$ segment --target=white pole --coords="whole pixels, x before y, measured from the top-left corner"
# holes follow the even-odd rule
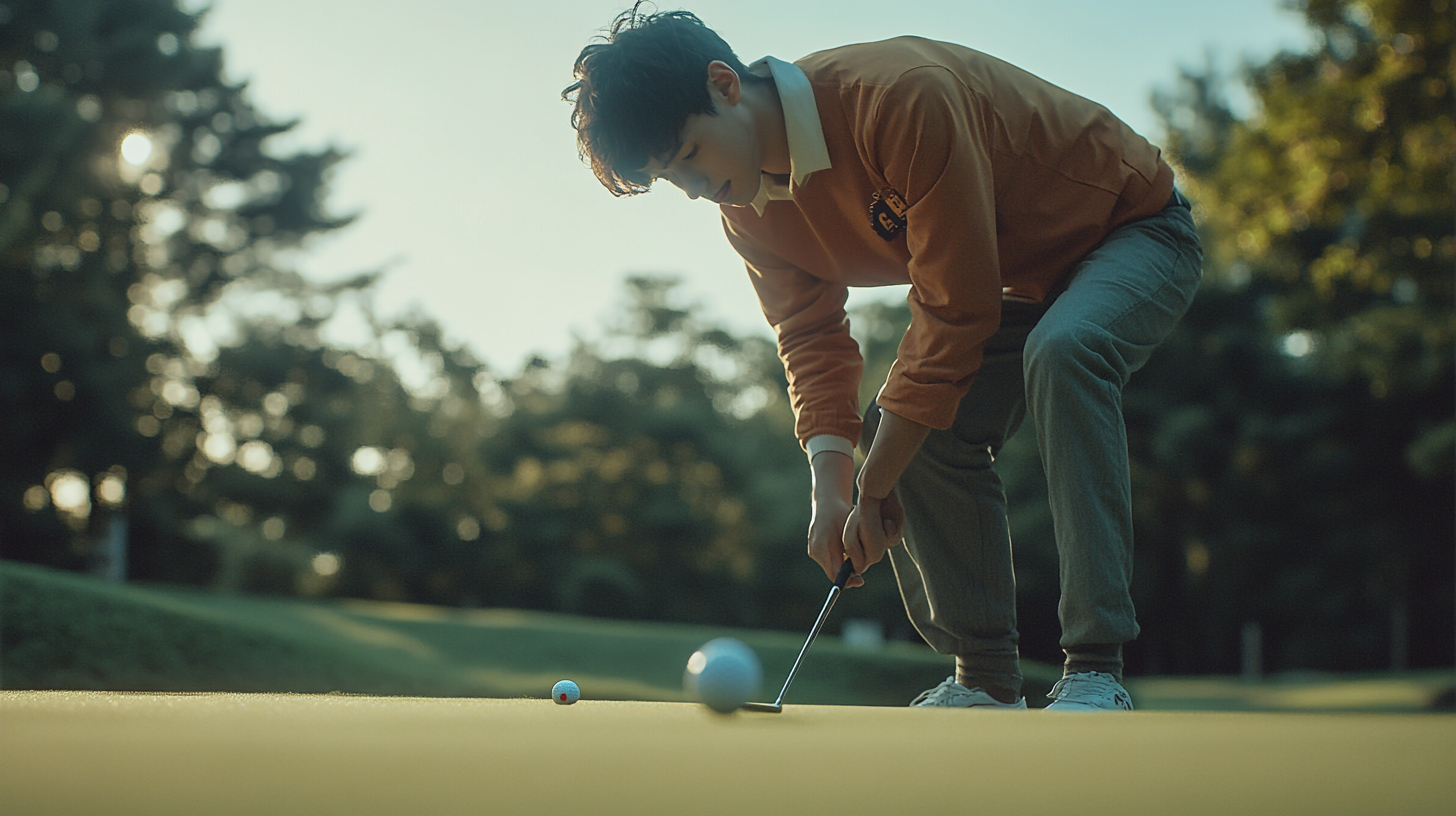
[[[1242,636],[1242,679],[1246,682],[1254,683],[1259,682],[1263,679],[1262,633],[1262,626],[1256,621],[1249,621],[1244,624]]]

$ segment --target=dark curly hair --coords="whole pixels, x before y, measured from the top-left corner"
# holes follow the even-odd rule
[[[644,169],[649,161],[673,150],[689,115],[704,113],[717,115],[707,88],[707,65],[716,60],[728,64],[744,82],[769,81],[750,74],[726,42],[695,15],[686,11],[639,13],[642,1],[616,18],[601,41],[586,45],[576,60],[573,71],[576,81],[564,90],[561,99],[575,105],[570,121],[577,134],[579,154],[606,188],[617,197],[647,192],[653,179]]]

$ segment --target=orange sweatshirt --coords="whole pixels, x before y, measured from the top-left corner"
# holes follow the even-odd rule
[[[984,343],[998,329],[1002,296],[1040,301],[1047,297],[1080,259],[1119,226],[1162,210],[1173,193],[1173,173],[1155,148],[1104,108],[997,59],[962,46],[909,37],[822,51],[797,61],[812,89],[830,165],[789,186],[792,200],[770,200],[761,207],[721,207],[729,241],[744,259],[785,365],[799,440],[826,434],[858,441],[861,422],[857,394],[863,364],[843,310],[848,286],[910,285],[911,322],[877,402],[884,408],[933,428],[948,428],[979,367]]]

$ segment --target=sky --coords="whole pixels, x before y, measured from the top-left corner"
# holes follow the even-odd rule
[[[417,309],[439,321],[449,339],[466,345],[500,375],[510,376],[531,354],[561,359],[577,340],[599,338],[626,300],[625,277],[642,273],[678,276],[684,301],[700,304],[706,317],[738,333],[770,334],[741,263],[724,238],[715,206],[688,198],[665,182],[644,196],[613,198],[578,159],[567,104],[559,99],[577,54],[623,7],[620,3],[583,0],[411,0],[197,0],[184,7],[210,6],[196,42],[223,48],[228,78],[247,82],[254,107],[275,120],[300,119],[300,125],[269,148],[283,152],[334,145],[351,156],[336,169],[327,203],[331,212],[358,214],[352,226],[313,241],[292,261],[309,277],[322,282],[382,268],[372,307],[383,316]],[[1210,56],[1225,70],[1311,43],[1301,17],[1275,0],[896,0],[699,0],[681,6],[662,0],[660,9],[689,8],[723,36],[746,63],[768,54],[790,61],[824,48],[909,34],[953,41],[990,53],[1106,106],[1156,144],[1163,133],[1149,101],[1154,88],[1172,88],[1180,66],[1200,68]],[[849,303],[905,296],[903,287],[856,292]],[[359,336],[341,319],[334,340],[353,343]]]

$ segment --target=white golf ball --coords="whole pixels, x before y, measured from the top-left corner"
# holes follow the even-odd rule
[[[552,687],[552,698],[558,705],[570,705],[576,702],[580,699],[580,690],[577,684],[570,680],[560,680]]]
[[[724,714],[732,713],[757,694],[762,679],[762,669],[756,654],[747,645],[733,638],[717,638],[704,645],[690,657],[684,676],[684,688],[689,695],[715,711]]]

